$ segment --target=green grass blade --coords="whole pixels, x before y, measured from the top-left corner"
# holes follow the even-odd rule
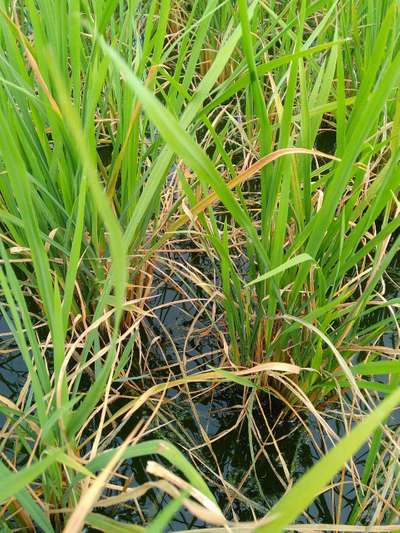
[[[298,517],[324,488],[345,462],[349,460],[392,411],[400,402],[400,389],[395,391],[388,397],[331,450],[299,480],[289,492],[275,505],[266,518],[266,523],[255,529],[260,533],[277,533],[282,531]]]

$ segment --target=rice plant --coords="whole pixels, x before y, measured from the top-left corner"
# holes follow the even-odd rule
[[[0,446],[0,524],[4,531],[81,531],[88,526],[101,531],[163,531],[181,506],[210,526],[277,532],[289,528],[342,468],[337,520],[324,530],[340,530],[345,469],[353,472],[355,497],[346,522],[357,531],[368,519],[376,531],[395,530],[399,521],[399,431],[387,421],[399,402],[399,284],[395,281],[399,248],[400,66],[400,14],[397,0],[179,1],[0,0],[0,307],[10,335],[5,350],[18,351],[26,369],[26,381],[15,397],[0,396],[2,422]],[[246,524],[227,519],[197,463],[195,467],[183,451],[190,432],[175,435],[176,442],[163,438],[170,421],[170,391],[184,391],[191,406],[197,394],[228,383],[240,385],[263,410],[270,395],[280,399],[294,418],[312,412],[328,432],[322,411],[329,405],[341,405],[348,434],[297,483],[290,478],[284,498]],[[206,365],[188,365],[185,340],[182,350],[174,344],[175,364],[151,362],[158,341],[149,321],[168,304],[154,305],[159,275],[174,283],[174,290],[196,309],[188,336],[203,313],[208,320],[199,337],[211,337],[217,345],[218,365],[205,353]],[[102,509],[137,501],[141,524],[127,524],[105,515]],[[156,518],[140,508],[140,499],[150,491],[167,494],[170,499]],[[141,483],[123,473],[123,463],[130,459],[139,470],[139,457],[149,457],[147,482]],[[369,444],[363,471],[357,476],[347,463],[365,441]],[[188,266],[180,239],[201,256],[206,267]],[[262,437],[248,408],[249,439]],[[395,331],[394,346],[386,345],[384,335]],[[212,447],[205,432],[203,446]]]

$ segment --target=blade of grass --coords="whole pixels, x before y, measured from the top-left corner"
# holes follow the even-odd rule
[[[345,462],[351,458],[362,445],[400,402],[400,388],[386,398],[381,404],[360,423],[316,464],[294,486],[271,510],[266,518],[266,522],[255,530],[260,533],[277,533],[283,530],[300,515],[320,492],[324,489],[326,485],[339,470]]]

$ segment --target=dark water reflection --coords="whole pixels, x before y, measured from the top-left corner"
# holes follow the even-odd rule
[[[262,438],[263,453],[259,454],[260,446],[254,437],[250,441],[249,416],[240,418],[248,391],[237,385],[222,385],[210,392],[201,395],[202,385],[198,389],[198,396],[193,395],[190,403],[185,395],[181,393],[165,409],[158,422],[166,425],[158,432],[157,437],[169,439],[181,448],[203,474],[228,519],[247,521],[263,515],[285,492],[285,473],[282,467],[282,457],[286,462],[290,476],[294,481],[300,477],[333,445],[312,415],[304,413],[304,424],[308,430],[297,420],[285,418],[276,424],[279,413],[279,402],[263,397],[264,418],[257,407],[251,411]],[[178,378],[181,374],[181,367],[177,362],[177,352],[181,355],[184,339],[198,310],[190,302],[165,308],[148,323],[148,329],[157,340],[153,345],[151,361],[154,367],[170,364]],[[361,476],[368,453],[368,445],[364,445],[353,458],[353,474],[346,469],[333,480],[338,486],[317,498],[300,521],[305,523],[310,520],[319,523],[346,523],[356,501],[353,476],[355,471]],[[219,366],[218,342],[210,335],[201,338],[201,342],[194,342],[194,335],[186,343],[185,371],[189,374],[208,365]],[[154,517],[169,500],[167,496],[153,493],[141,499],[140,506],[147,518]],[[169,526],[171,531],[207,527],[183,508],[177,514]],[[339,405],[326,412],[323,416],[337,436],[344,436],[347,431]],[[131,506],[121,507],[117,509],[108,509],[108,514],[127,522],[140,521],[139,513]],[[179,301],[183,296],[168,286],[153,303],[154,306]],[[149,480],[145,472],[145,461],[135,461],[130,464],[138,484]],[[383,335],[382,342],[385,346],[394,347],[396,340],[394,330]],[[396,427],[400,424],[400,409],[396,409],[388,423]],[[279,454],[269,437],[267,424],[272,427],[275,438],[279,441]],[[207,327],[207,321],[202,315],[195,326],[200,330]],[[368,524],[369,514],[370,508],[363,516],[363,521]],[[204,434],[213,443],[208,446],[204,445]],[[168,397],[174,398],[178,390],[169,391]],[[173,276],[175,283],[182,287],[182,280]],[[213,473],[220,468],[220,478]],[[351,406],[351,398],[347,397],[347,404]],[[203,353],[213,354],[202,358]],[[339,500],[341,511],[338,517]]]
[[[252,410],[248,406],[260,434],[262,447],[249,429],[250,416],[242,416],[244,403],[249,406],[249,391],[238,385],[222,385],[204,392],[205,386],[201,384],[190,388],[198,393],[189,400],[183,392],[175,389],[167,391],[169,400],[162,408],[153,424],[154,430],[149,437],[168,439],[182,449],[204,476],[228,519],[246,521],[263,515],[285,492],[286,475],[282,465],[282,458],[287,465],[289,477],[296,480],[309,469],[332,444],[311,415],[304,413],[304,427],[298,419],[284,418],[277,423],[281,410],[280,402],[263,396],[262,413],[255,401]],[[156,312],[155,318],[147,321],[146,327],[150,348],[147,367],[141,369],[144,375],[149,370],[162,381],[171,372],[177,377],[181,375],[183,361],[179,359],[185,346],[184,368],[187,374],[206,369],[208,365],[218,366],[221,357],[218,340],[207,329],[209,322],[205,314],[200,317],[192,334],[186,338],[198,309],[191,301],[172,305],[182,299],[182,295],[160,278],[156,281],[158,297],[151,303],[154,307],[170,304]],[[21,357],[13,348],[12,341],[5,323],[0,321],[1,344],[0,379],[0,395],[15,401],[26,378],[25,366]],[[335,489],[319,497],[307,511],[307,518],[318,523],[345,522],[352,510],[356,497],[351,474],[345,470],[343,479],[349,482],[344,485],[341,516],[336,516],[340,488]],[[151,491],[139,501],[140,508],[131,503],[97,511],[127,523],[142,523],[143,519],[151,520],[171,499],[161,492]],[[150,479],[145,470],[147,459],[125,461],[118,472],[132,480],[131,486],[138,485]],[[182,508],[171,522],[169,529],[175,531],[209,526]],[[346,431],[340,410],[323,413],[326,420],[337,435],[343,436]],[[361,473],[368,453],[366,444],[354,457],[355,468]],[[382,339],[386,346],[393,347],[396,341],[395,332],[387,332]],[[172,276],[177,284],[188,292],[197,290],[179,278]],[[389,422],[395,426],[400,424],[400,410],[396,410]],[[130,429],[125,427],[111,445],[118,445]],[[279,445],[279,453],[268,434],[271,426]],[[138,415],[144,418],[150,415],[150,406],[146,406]],[[213,443],[208,446],[204,445],[204,435]],[[156,369],[170,365],[168,373]],[[111,482],[122,485],[121,479],[116,477]],[[5,419],[0,413],[0,427]],[[215,475],[220,467],[220,477]],[[340,481],[340,474],[334,481]]]
[[[15,402],[17,399],[20,391],[26,380],[27,374],[26,366],[20,353],[15,348],[15,343],[8,326],[4,319],[0,319],[0,395]],[[4,416],[0,409],[0,430],[5,422]]]

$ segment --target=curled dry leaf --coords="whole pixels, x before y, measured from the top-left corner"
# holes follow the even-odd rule
[[[175,487],[179,489],[188,491],[191,497],[195,499],[201,504],[200,506],[186,499],[185,502],[185,506],[195,515],[209,523],[220,525],[226,525],[227,522],[222,512],[217,505],[197,489],[175,474],[174,474],[161,465],[153,461],[148,461],[146,471],[151,474],[163,479],[169,483],[171,487]],[[179,491],[175,489],[176,494],[173,496],[179,496]]]

